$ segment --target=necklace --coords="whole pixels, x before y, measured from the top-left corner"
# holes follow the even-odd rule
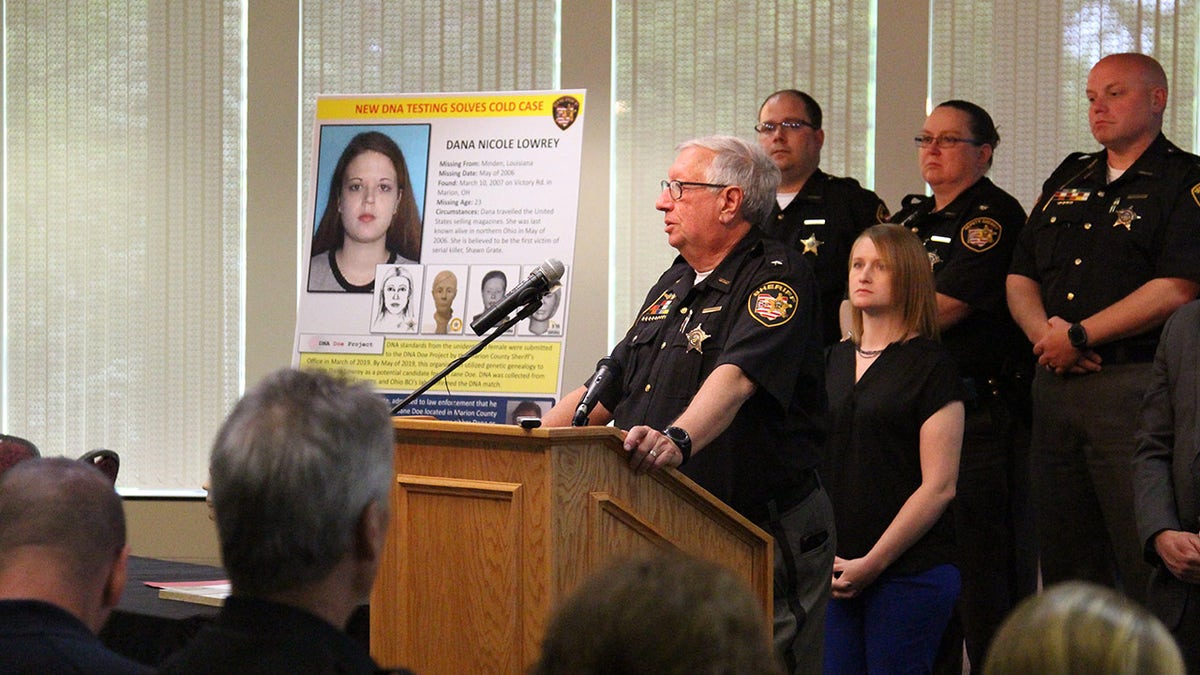
[[[865,350],[856,344],[855,348],[858,355],[868,359],[877,357],[881,353],[886,350],[886,347],[874,350]]]

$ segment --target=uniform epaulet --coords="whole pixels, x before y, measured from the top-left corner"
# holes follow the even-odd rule
[[[1200,156],[1182,149],[1173,145],[1169,145],[1165,153],[1169,156],[1176,156],[1189,159],[1195,164],[1200,165]]]
[[[914,206],[919,205],[931,198],[931,196],[922,194],[909,194],[904,197],[901,202],[902,206],[902,209],[907,209]]]
[[[1066,164],[1069,162],[1073,162],[1090,161],[1097,157],[1100,153],[1092,152],[1072,152],[1063,160],[1062,164]]]
[[[766,259],[773,270],[786,273],[795,268],[795,261],[801,261],[801,265],[808,264],[802,262],[801,254],[791,247],[773,238],[765,237],[755,244],[756,254]]]
[[[842,183],[855,188],[862,188],[861,183],[856,179],[852,177],[837,176],[826,174],[829,181]]]

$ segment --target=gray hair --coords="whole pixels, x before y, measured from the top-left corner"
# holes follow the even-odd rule
[[[351,547],[352,538],[364,509],[378,501],[386,511],[392,471],[393,434],[388,405],[365,384],[353,384],[320,372],[285,369],[273,373],[245,395],[224,422],[214,442],[210,462],[210,486],[223,560],[235,591],[255,595],[274,593],[326,578]]]
[[[66,566],[75,579],[92,580],[119,556],[126,543],[126,523],[121,501],[107,477],[93,466],[65,457],[26,459],[6,472],[0,482],[0,567],[17,548],[39,546]]]
[[[757,145],[737,137],[715,135],[685,141],[676,148],[677,152],[692,148],[702,148],[717,153],[707,171],[705,181],[716,184],[740,186],[744,194],[740,215],[747,221],[755,225],[763,223],[771,211],[781,177],[780,171],[766,153]]]

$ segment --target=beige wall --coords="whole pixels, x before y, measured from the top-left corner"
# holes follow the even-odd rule
[[[208,516],[208,508],[203,500],[160,500],[139,498],[124,500],[131,555],[211,565],[220,565],[220,555],[215,526]]]
[[[295,323],[300,195],[280,201],[280,186],[298,185],[299,3],[248,3],[248,48],[246,158],[246,327],[245,386],[251,386],[272,370],[290,364]],[[589,106],[585,133],[577,241],[572,281],[575,289],[607,289],[609,264],[609,168],[611,3],[591,0],[563,0],[563,34],[574,40],[563,52],[561,87],[588,89]],[[928,4],[901,0],[879,0],[877,25],[889,27],[879,35],[878,62],[875,189],[894,210],[903,194],[923,191],[911,139],[925,118]],[[134,554],[219,565],[219,552],[214,529],[202,500],[126,500]],[[578,293],[571,300],[570,332],[564,372],[564,390],[570,390],[590,374],[597,359],[609,350],[607,309],[600,292]]]

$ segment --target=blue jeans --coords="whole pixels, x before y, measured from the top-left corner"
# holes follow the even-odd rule
[[[858,596],[851,599],[831,599],[827,605],[824,656],[824,672],[831,675],[856,674],[929,673],[942,635],[960,591],[961,582],[959,571],[954,565],[944,564],[912,576],[882,576]]]

